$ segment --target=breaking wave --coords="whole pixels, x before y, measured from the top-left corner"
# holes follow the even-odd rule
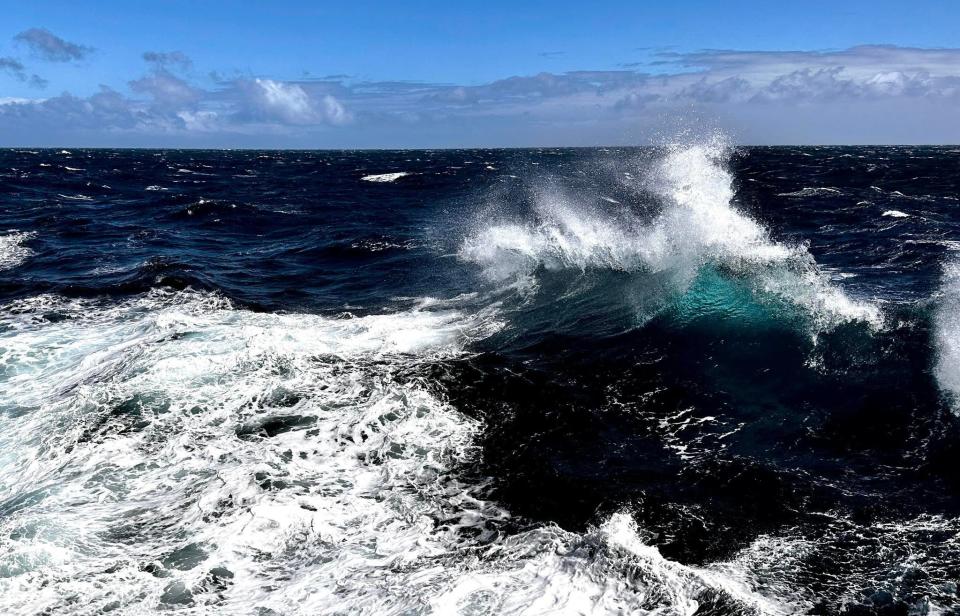
[[[720,141],[707,144],[670,148],[663,159],[645,172],[640,188],[658,200],[660,207],[651,217],[622,208],[614,211],[595,209],[571,202],[555,193],[539,194],[530,216],[480,224],[463,240],[458,253],[462,260],[480,265],[487,279],[502,281],[523,278],[534,280],[538,271],[572,270],[582,272],[602,270],[651,275],[669,279],[668,292],[674,299],[689,291],[705,267],[718,268],[730,279],[745,279],[759,299],[779,299],[802,309],[819,330],[852,321],[862,321],[874,328],[882,327],[883,317],[877,305],[852,298],[830,282],[805,247],[772,241],[766,228],[734,207],[733,177],[723,165],[730,152]],[[672,298],[663,297],[665,306]]]

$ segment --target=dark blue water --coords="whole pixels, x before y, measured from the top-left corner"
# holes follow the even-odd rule
[[[930,147],[730,148],[707,144],[667,148],[340,152],[85,150],[0,150],[0,526],[0,584],[7,613],[150,613],[159,608],[197,613],[631,613],[950,613],[960,605],[960,424],[955,410],[960,371],[960,149]]]

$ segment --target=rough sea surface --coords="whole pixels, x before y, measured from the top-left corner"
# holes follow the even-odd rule
[[[658,148],[363,152],[92,150],[0,150],[0,611],[4,614],[554,614],[952,614],[960,603],[960,148],[731,148],[718,141]]]

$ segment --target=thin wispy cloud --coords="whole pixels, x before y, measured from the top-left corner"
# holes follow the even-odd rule
[[[161,68],[167,68],[183,70],[187,70],[191,68],[193,64],[192,59],[182,52],[178,51],[164,52],[148,51],[143,53],[142,57],[146,62]]]
[[[15,41],[27,47],[33,54],[42,59],[53,62],[65,62],[85,59],[93,50],[93,48],[64,40],[46,29],[34,27],[21,32],[14,37]]]
[[[26,83],[33,87],[40,88],[44,88],[48,85],[48,81],[35,74],[28,74],[25,69],[24,65],[17,59],[10,57],[0,57],[0,71],[12,76],[19,81]]]

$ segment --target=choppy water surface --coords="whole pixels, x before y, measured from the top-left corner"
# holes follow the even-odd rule
[[[9,614],[187,613],[192,614],[838,614],[950,614],[960,607],[960,150],[948,148],[732,148],[708,143],[664,148],[375,152],[0,150],[0,606]]]

